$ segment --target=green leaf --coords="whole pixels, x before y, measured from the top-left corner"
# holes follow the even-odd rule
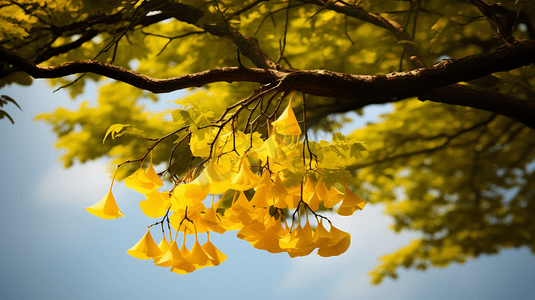
[[[205,100],[206,93],[202,92],[198,92],[198,93],[191,95],[186,98],[173,101],[175,103],[183,106],[185,109],[178,109],[172,112],[172,117],[175,122],[184,122],[184,126],[188,124],[193,123],[197,126],[203,126],[208,124],[211,122],[209,120],[214,117],[214,113],[209,107],[209,104],[203,103]],[[202,107],[207,105],[208,107]]]
[[[143,131],[136,128],[129,124],[115,124],[111,126],[110,126],[107,131],[103,140],[103,145],[110,132],[111,134],[112,139],[114,139],[121,136],[128,135],[134,135],[141,136],[143,133]]]
[[[0,107],[2,107],[10,102],[14,104],[21,110],[22,110],[15,100],[10,97],[6,95],[1,95],[0,98]],[[13,125],[14,123],[14,121],[8,113],[3,110],[0,110],[0,119],[3,119],[4,117],[8,118],[11,122]]]
[[[15,100],[10,97],[6,95],[1,95],[0,98],[0,107],[2,107],[9,102],[13,103],[14,104],[21,110],[22,110],[21,108]]]
[[[176,109],[178,110],[174,110],[171,114],[174,122],[176,122],[178,127],[190,124],[192,120],[192,119],[189,113],[185,110],[181,109]]]
[[[329,169],[336,169],[345,168],[348,162],[345,158],[342,153],[340,153],[337,149],[330,147],[332,148],[324,148],[322,152],[321,152],[319,156],[320,163],[318,167],[320,168]]]
[[[361,152],[364,151],[368,151],[367,147],[361,142],[357,142],[353,144],[352,143],[350,150],[350,156],[354,158],[361,158]]]
[[[10,115],[5,112],[6,111],[0,110],[0,119],[4,119],[2,118],[6,117],[10,120],[12,124],[14,124],[14,120],[10,117]]]
[[[199,157],[205,158],[209,156],[210,152],[211,144],[214,139],[217,128],[209,127],[193,131],[190,140],[190,148],[191,152],[194,156]]]

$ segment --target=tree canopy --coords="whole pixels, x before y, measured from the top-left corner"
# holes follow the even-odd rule
[[[535,253],[534,193],[535,179],[535,5],[530,1],[507,0],[492,5],[483,0],[375,1],[288,0],[284,1],[186,0],[91,1],[87,0],[0,0],[0,87],[11,84],[31,85],[33,78],[49,78],[52,85],[69,90],[72,98],[82,93],[88,80],[100,83],[97,106],[83,102],[75,112],[60,108],[37,118],[50,124],[57,135],[57,147],[66,150],[62,158],[66,167],[106,156],[118,165],[115,176],[148,198],[139,205],[146,215],[173,226],[175,231],[192,234],[240,229],[237,235],[259,249],[296,256],[307,255],[316,248],[321,256],[340,255],[349,246],[349,238],[320,214],[329,209],[345,216],[363,208],[365,203],[386,203],[386,213],[394,217],[393,229],[419,231],[422,237],[382,259],[382,263],[370,273],[374,284],[395,276],[399,267],[421,269],[442,267],[512,247],[528,247]],[[189,250],[178,250],[176,236],[156,246],[149,232],[128,253],[139,258],[154,258],[156,264],[183,273],[222,262],[225,256],[208,241],[202,248],[197,240],[190,251],[190,262],[179,259]],[[350,121],[342,114],[382,103],[393,103],[393,111],[382,116],[382,120],[344,136],[336,132],[330,142],[311,140],[309,130],[335,131]],[[176,101],[176,110],[152,112],[144,109],[144,101],[158,101],[158,94],[187,89],[187,96]],[[111,191],[89,211],[104,218],[121,217]],[[171,191],[158,191],[163,179],[174,183]],[[17,99],[3,94],[0,104],[17,104]],[[209,206],[203,199],[209,194],[216,195]],[[0,115],[14,121],[3,109]],[[162,166],[157,174],[153,166]]]

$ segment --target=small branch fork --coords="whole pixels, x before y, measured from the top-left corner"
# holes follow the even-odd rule
[[[184,126],[177,129],[162,137],[156,139],[146,138],[144,139],[151,141],[155,141],[147,150],[143,156],[137,159],[129,160],[123,162],[117,165],[117,169],[123,165],[129,163],[140,162],[140,168],[143,164],[143,161],[148,155],[159,143],[168,138],[183,131],[187,131],[189,128],[189,126]],[[172,161],[172,158],[176,149],[182,142],[192,134],[189,132],[177,143],[176,143],[171,152],[166,169],[159,174],[163,176],[166,174],[164,173],[169,173],[172,180],[176,182],[176,177],[170,169]]]
[[[245,109],[249,110],[249,114],[247,117],[247,122],[245,128],[249,127],[252,134],[254,126],[260,123],[260,117],[264,116],[266,122],[269,122],[277,112],[283,100],[288,93],[283,92],[278,102],[271,115],[267,115],[267,111],[273,98],[279,93],[279,85],[272,86],[266,85],[257,90],[249,97],[227,108],[218,119],[205,126],[200,127],[194,124],[199,130],[211,127],[219,128],[210,144],[210,149],[209,156],[195,166],[190,166],[190,171],[180,179],[171,171],[172,159],[175,151],[180,144],[191,137],[192,132],[189,125],[181,127],[159,138],[144,138],[149,141],[153,141],[153,143],[139,159],[127,160],[119,164],[117,168],[127,163],[140,162],[140,167],[142,166],[145,159],[157,146],[162,141],[181,132],[187,133],[176,143],[171,152],[168,161],[166,169],[157,174],[164,177],[166,173],[169,173],[171,178],[176,185],[194,176],[196,172],[200,168],[212,158],[216,152],[215,146],[225,126],[230,124],[232,129],[232,138],[233,148],[230,152],[236,152],[237,155],[242,155],[236,150],[235,134],[237,130],[238,119],[241,112]],[[263,97],[273,92],[273,96],[270,98],[266,107],[262,109],[257,118],[251,122],[253,115],[265,98]],[[252,109],[248,107],[256,101],[257,102]],[[251,143],[249,149],[253,147],[251,134]],[[227,152],[217,155],[220,156],[229,152]],[[235,109],[231,114],[230,112]]]
[[[167,222],[169,232],[171,232],[169,216],[170,208],[172,207],[169,207],[166,212],[162,219],[162,220],[159,221],[153,224],[149,225],[149,228],[156,225],[161,224],[162,232],[163,233],[165,232],[164,229],[163,225],[166,220]]]
[[[315,217],[318,224],[320,223],[319,219],[324,219],[328,221],[331,226],[332,226],[332,224],[330,220],[326,217],[315,212],[303,199],[303,185],[304,183],[302,181],[301,186],[301,191],[300,200],[293,214],[292,215],[292,224],[290,228],[294,228],[295,216],[297,213],[298,217],[298,224],[300,224],[300,214],[301,216],[300,208],[303,204],[305,211],[308,221],[308,211],[310,211],[314,216]]]

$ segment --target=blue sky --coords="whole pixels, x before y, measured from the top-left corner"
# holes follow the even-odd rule
[[[414,233],[395,234],[388,228],[392,221],[382,214],[383,207],[370,205],[350,217],[330,217],[335,226],[352,234],[352,245],[346,253],[338,257],[322,258],[316,255],[293,259],[284,254],[272,254],[255,249],[248,243],[237,238],[234,232],[211,235],[212,243],[229,257],[218,267],[205,268],[188,275],[177,275],[146,261],[135,259],[125,252],[145,234],[147,225],[154,221],[141,214],[138,201],[144,200],[142,195],[128,189],[120,182],[114,185],[113,192],[118,204],[127,217],[114,220],[102,220],[86,212],[85,208],[97,202],[106,194],[110,183],[105,160],[99,160],[65,170],[57,159],[62,153],[54,148],[55,138],[47,124],[32,121],[37,113],[49,111],[59,106],[76,107],[80,104],[72,101],[64,91],[55,92],[43,81],[34,81],[34,85],[26,88],[14,87],[2,88],[0,93],[13,97],[22,108],[22,112],[12,105],[3,108],[15,119],[15,126],[5,119],[0,121],[0,242],[0,299],[154,299],[159,297],[191,299],[273,299],[277,297],[300,299],[534,299],[535,292],[535,257],[526,249],[503,250],[499,255],[487,256],[459,265],[423,272],[401,270],[399,280],[385,280],[380,286],[371,286],[367,273],[379,263],[378,258],[402,246],[418,235]],[[366,110],[366,118],[360,118],[346,129],[357,126],[389,108],[373,107]],[[97,93],[93,90],[81,97],[94,101]],[[151,230],[156,241],[160,239],[159,230]]]

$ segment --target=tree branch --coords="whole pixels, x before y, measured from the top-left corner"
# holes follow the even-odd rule
[[[38,64],[58,55],[68,52],[79,47],[101,33],[106,31],[101,30],[91,29],[92,26],[99,24],[112,24],[121,21],[121,14],[117,12],[117,14],[95,18],[93,17],[86,20],[61,27],[50,26],[38,29],[43,30],[50,31],[52,37],[48,44],[36,50],[34,54],[31,56],[34,63]],[[166,14],[157,14],[159,15],[147,16],[140,19],[136,24],[148,26],[172,17]],[[65,32],[70,32],[69,35],[72,36],[78,34],[82,35],[74,41],[55,47],[52,46],[58,37],[61,37]],[[9,68],[3,68],[0,64],[0,78],[8,75],[16,71]],[[27,46],[23,44],[16,47],[18,48]],[[124,28],[117,29],[121,32]]]
[[[421,149],[410,152],[406,152],[394,155],[390,155],[393,153],[382,153],[378,156],[383,156],[384,158],[371,161],[359,164],[352,165],[346,169],[353,171],[370,166],[375,165],[379,165],[383,163],[389,163],[395,160],[405,158],[422,154],[430,154],[435,151],[440,150],[449,145],[450,145],[453,140],[464,133],[471,131],[482,126],[485,126],[491,122],[496,118],[497,114],[492,114],[489,118],[475,124],[467,128],[462,129],[456,133],[448,135],[443,133],[436,136],[430,137],[419,136],[419,137],[414,139],[427,140],[439,140],[445,138],[446,140],[438,145],[428,148]],[[398,145],[400,147],[404,146],[407,141],[411,141],[413,139],[409,140],[401,141]],[[468,143],[471,143],[478,139],[478,136],[472,140]],[[465,146],[466,142],[464,142],[460,145]],[[454,146],[460,146],[458,145],[451,145]]]
[[[369,23],[385,29],[391,31],[399,41],[413,41],[412,37],[402,25],[392,20],[384,18],[379,15],[368,12],[361,7],[356,5],[349,5],[341,1],[337,1],[326,8],[343,14]],[[424,66],[425,64],[424,60],[419,50],[413,43],[403,43],[406,53],[408,53],[410,57],[415,56]],[[327,1],[319,0],[301,0],[301,2],[313,4],[324,7]],[[420,67],[418,64],[416,67]]]
[[[199,9],[190,7],[186,5],[178,3],[170,4],[172,17],[179,21],[185,22],[194,25],[203,29],[212,35],[221,37],[225,36],[231,39],[234,44],[238,47],[241,53],[252,61],[255,66],[266,69],[275,69],[280,67],[276,63],[265,54],[255,40],[242,34],[227,24],[222,18],[221,22],[214,24],[205,24],[201,26],[198,21],[204,16],[205,12]],[[256,1],[255,4],[256,5],[264,1]],[[249,9],[248,8],[239,12],[241,13]],[[230,15],[235,17],[235,14]]]
[[[417,96],[421,99],[451,104],[468,106],[506,115],[535,129],[535,103],[518,99],[497,93],[459,86],[448,86],[456,83],[470,81],[497,72],[511,70],[535,62],[535,40],[517,40],[509,46],[505,46],[482,54],[455,59],[445,60],[429,67],[377,76],[348,74],[319,70],[282,70],[236,67],[219,68],[182,76],[165,79],[156,79],[106,63],[90,60],[71,62],[51,67],[43,67],[27,61],[0,47],[0,53],[4,60],[35,78],[56,78],[79,73],[89,72],[105,76],[156,93],[163,93],[218,82],[255,82],[263,84],[277,84],[282,91],[299,90],[312,95],[338,98],[336,109],[340,111],[349,111],[371,104],[394,102],[408,97]]]
[[[509,117],[530,127],[535,129],[535,102],[527,101],[499,93],[490,91],[477,89],[462,85],[456,84],[457,85],[448,86],[438,89],[422,93],[418,95],[418,99],[425,100],[453,105],[464,105],[483,110],[494,112]]]

